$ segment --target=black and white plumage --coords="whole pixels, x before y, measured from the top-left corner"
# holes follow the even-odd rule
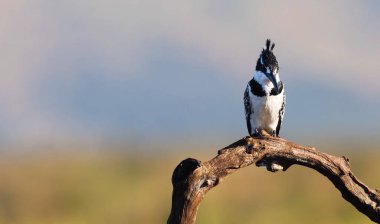
[[[246,120],[249,135],[253,136],[257,136],[261,135],[261,131],[264,130],[273,136],[279,136],[279,134],[285,111],[286,98],[284,85],[279,76],[279,66],[273,51],[275,44],[273,43],[268,39],[266,42],[266,48],[263,49],[257,62],[256,68],[253,77],[247,85],[244,95],[244,101]]]

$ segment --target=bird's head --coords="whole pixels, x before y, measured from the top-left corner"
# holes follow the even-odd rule
[[[265,47],[267,48],[263,49],[257,62],[256,69],[256,71],[260,71],[261,72],[273,83],[275,91],[277,92],[279,91],[276,76],[278,76],[279,70],[279,68],[278,63],[274,54],[273,55],[273,50],[276,44],[272,43],[270,39],[267,39]]]

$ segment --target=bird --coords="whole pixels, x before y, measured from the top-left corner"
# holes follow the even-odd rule
[[[285,112],[286,99],[284,83],[280,79],[278,62],[273,52],[275,45],[270,39],[267,39],[264,47],[257,61],[256,67],[252,78],[248,83],[244,93],[244,99],[245,115],[248,132],[250,136],[258,137],[262,136],[262,132],[263,130],[274,137],[279,137],[279,135]]]

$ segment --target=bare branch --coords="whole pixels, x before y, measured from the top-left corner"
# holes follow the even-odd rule
[[[340,157],[329,155],[319,151],[312,147],[306,147],[291,142],[284,139],[267,136],[261,138],[256,138],[246,137],[218,151],[218,155],[209,161],[202,163],[198,160],[190,158],[182,161],[174,170],[172,178],[173,190],[171,212],[167,222],[171,224],[175,223],[188,224],[195,223],[198,207],[203,198],[208,191],[219,184],[224,178],[241,168],[248,166],[255,163],[258,166],[264,166],[270,171],[286,170],[291,166],[296,164],[312,168],[327,177],[341,193],[343,198],[349,202],[374,222],[380,223],[380,191],[371,189],[356,178],[350,169],[349,160],[345,157]]]

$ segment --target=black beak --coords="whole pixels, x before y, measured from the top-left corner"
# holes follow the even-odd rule
[[[273,72],[269,72],[271,73],[265,73],[265,74],[269,80],[273,83],[274,87],[274,89],[276,92],[277,94],[279,91],[278,85],[275,78],[273,74]]]

